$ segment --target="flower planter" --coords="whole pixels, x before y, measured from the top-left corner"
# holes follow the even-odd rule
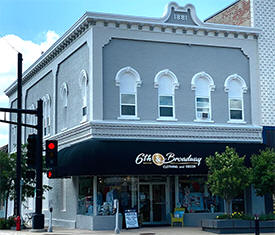
[[[252,220],[248,220],[228,219],[203,219],[201,222],[202,230],[219,234],[240,233],[254,233],[255,231],[255,222]],[[259,226],[260,224],[260,232],[275,232],[275,220],[270,220],[268,221],[260,221]]]

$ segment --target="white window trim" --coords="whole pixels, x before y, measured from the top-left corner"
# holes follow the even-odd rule
[[[129,73],[135,77],[136,83],[135,92],[133,93],[121,93],[121,91],[119,91],[119,114],[120,116],[116,119],[121,120],[140,120],[139,116],[138,118],[137,98],[137,88],[141,86],[142,82],[138,73],[136,70],[129,66],[128,66],[119,70],[117,74],[116,73],[115,82],[116,86],[119,86],[120,88],[120,78],[123,74],[128,73]],[[121,95],[123,94],[130,94],[135,95],[135,115],[122,115],[121,112],[121,106],[122,108],[121,99]]]
[[[196,91],[196,80],[200,78],[205,78],[208,80],[209,84],[209,92],[208,97],[196,96],[195,94],[195,117],[194,122],[212,123],[214,122],[212,119],[212,105],[211,96],[211,92],[215,90],[215,85],[213,80],[211,76],[205,72],[203,71],[196,74],[192,77],[191,84],[191,89],[195,91]],[[202,119],[198,118],[197,111],[197,97],[204,98],[208,98],[209,100],[209,118],[207,119]]]
[[[159,88],[159,79],[164,76],[168,76],[172,79],[173,83],[173,93],[171,94],[162,94],[160,95],[158,91],[158,118],[155,120],[160,121],[177,121],[175,109],[175,89],[177,89],[179,88],[179,84],[178,80],[176,76],[173,72],[168,69],[165,69],[157,73],[154,79],[154,86],[155,88]],[[160,116],[160,96],[172,96],[173,106],[172,105],[173,111],[173,116],[171,117],[166,117]]]
[[[247,92],[248,88],[245,81],[241,76],[237,74],[234,74],[227,77],[224,84],[224,89],[227,94],[228,92],[228,119],[227,123],[238,124],[246,124],[245,118],[244,107],[244,103],[243,94]],[[230,99],[241,99],[242,105],[242,119],[231,119],[230,114]],[[232,80],[236,80],[240,82],[242,87],[242,92],[239,97],[229,97],[229,89],[230,89],[229,85]]]
[[[50,136],[51,132],[50,134],[50,126],[51,128],[50,121],[50,114],[51,100],[49,94],[46,94],[43,98],[42,96],[43,103],[43,136],[46,137]],[[46,133],[44,130],[44,129],[46,129]]]
[[[140,120],[140,119],[137,115],[137,96],[136,92],[134,93],[120,93],[120,117],[117,118],[120,120],[128,119]],[[122,112],[122,105],[126,105],[127,107],[127,104],[122,104],[121,97],[121,95],[124,95],[122,94],[127,95],[134,95],[135,97],[135,104],[128,105],[131,106],[135,105],[135,115],[122,115],[121,110]]]
[[[195,96],[195,111],[196,119],[194,119],[194,122],[199,122],[214,123],[214,121],[212,119],[212,111],[211,106],[212,108],[211,101],[211,94],[207,97],[199,96]],[[209,117],[207,119],[203,119],[198,117],[197,106],[197,98],[208,98],[209,100]]]
[[[67,111],[66,116],[65,118],[64,110],[65,106],[68,110],[68,86],[66,82],[62,83],[60,90],[61,99],[63,100],[62,111],[62,115],[61,115],[63,120],[61,121],[63,121],[63,125],[61,129],[61,131],[63,131],[67,129],[68,122],[67,124],[67,121],[69,120],[64,120],[64,118],[68,119],[68,113]]]
[[[173,95],[169,94],[162,94],[161,96],[172,96],[172,100],[173,104],[172,106],[166,105],[168,106],[164,105],[160,105],[160,99],[160,95],[158,95],[158,116],[157,120],[160,121],[177,121],[177,119],[175,117],[175,98],[173,93]],[[160,116],[160,108],[162,107],[172,107],[173,112],[173,116],[169,117],[171,116]]]
[[[79,84],[81,91],[82,103],[82,107],[81,112],[82,118],[81,123],[86,122],[88,119],[88,86],[88,77],[87,73],[84,69],[82,70],[81,70],[79,78]],[[86,106],[86,113],[87,114],[83,115],[83,108],[85,108]]]

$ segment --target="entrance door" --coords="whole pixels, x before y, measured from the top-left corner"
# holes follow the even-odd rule
[[[165,183],[140,183],[139,188],[139,205],[140,213],[143,225],[144,224],[159,224],[166,223],[166,187]]]

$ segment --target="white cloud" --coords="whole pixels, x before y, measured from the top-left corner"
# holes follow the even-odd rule
[[[49,31],[44,35],[46,36],[45,40],[40,44],[36,44],[31,41],[24,40],[19,37],[15,35],[6,35],[0,38],[0,100],[0,107],[9,107],[8,98],[4,93],[4,90],[10,86],[17,78],[17,51],[21,52],[23,56],[23,72],[36,61],[41,55],[41,53],[46,51],[59,37],[54,31]],[[0,147],[8,143],[8,125],[0,122]]]

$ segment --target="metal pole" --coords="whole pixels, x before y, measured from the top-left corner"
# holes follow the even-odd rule
[[[260,235],[259,221],[259,219],[258,215],[255,215],[255,235]]]
[[[120,233],[119,224],[119,202],[117,198],[116,200],[115,198],[114,203],[116,210],[116,214],[115,229],[115,234],[119,234]]]
[[[38,126],[37,130],[38,142],[37,146],[36,163],[36,196],[35,213],[33,217],[33,224],[32,222],[33,229],[40,230],[40,229],[44,229],[44,214],[42,214],[42,198],[43,194],[42,181],[42,165],[43,161],[42,158],[43,130],[43,126],[42,122],[43,116],[43,102],[41,99],[38,101],[37,116],[37,126]]]
[[[21,196],[20,192],[21,170],[21,140],[22,142],[21,135],[22,133],[21,129],[22,119],[22,114],[18,112],[17,117],[17,123],[18,121],[17,130],[17,150],[16,169],[16,216],[20,216],[21,208]],[[18,91],[17,96],[17,107],[18,109],[22,109],[22,59],[22,54],[18,52],[18,68],[17,72],[18,76],[17,83],[17,87]]]

